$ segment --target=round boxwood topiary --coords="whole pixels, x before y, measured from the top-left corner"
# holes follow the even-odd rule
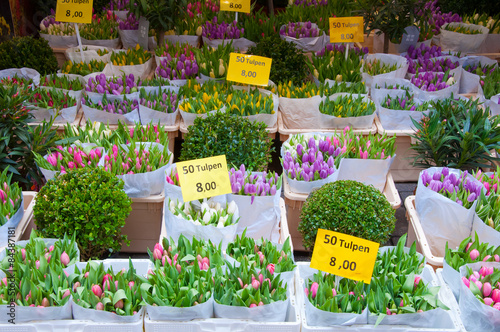
[[[384,244],[396,226],[395,211],[381,192],[372,186],[368,186],[356,181],[348,180],[342,180],[325,184],[320,188],[309,195],[304,204],[300,215],[301,219],[298,228],[303,237],[303,244],[305,248],[313,249],[318,229],[321,228],[351,235]]]
[[[48,238],[62,238],[66,233],[71,234],[76,231],[76,238],[81,254],[81,258],[85,261],[91,258],[103,259],[111,254],[120,250],[123,242],[129,243],[125,235],[121,235],[121,228],[125,225],[125,221],[131,210],[131,200],[123,190],[124,181],[100,168],[90,168],[86,167],[69,171],[50,180],[42,188],[37,196],[34,211],[35,223],[41,235]]]
[[[27,67],[37,70],[42,75],[50,74],[56,72],[58,65],[57,60],[52,49],[44,38],[35,38],[31,36],[27,36],[25,37],[17,37],[0,43],[0,69],[17,68]]]
[[[266,125],[262,122],[253,122],[246,118],[239,116],[232,115],[225,112],[216,112],[209,115],[205,118],[197,117],[194,121],[194,125],[189,126],[182,145],[181,154],[179,158],[182,161],[197,159],[221,155],[226,155],[226,159],[229,167],[238,167],[244,164],[248,170],[257,171],[263,171],[267,167],[271,160],[271,153],[274,149],[272,146],[272,141],[269,137],[266,130]]]

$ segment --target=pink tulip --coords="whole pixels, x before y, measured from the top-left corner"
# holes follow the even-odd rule
[[[421,280],[421,277],[419,276],[415,276],[414,283],[414,287],[417,287]]]
[[[68,296],[70,296],[70,291],[68,288],[64,293],[62,297],[63,299]]]
[[[162,251],[156,248],[155,248],[153,252],[153,257],[155,260],[160,259],[162,259]]]
[[[488,306],[490,306],[495,302],[489,297],[485,297],[484,299],[483,297],[484,304]]]
[[[319,284],[317,282],[313,282],[313,284],[311,286],[311,294],[312,298],[315,298],[317,293],[318,287],[319,289]]]
[[[173,265],[176,265],[177,264],[177,260],[179,255],[180,254],[176,253],[173,258]]]
[[[35,263],[36,265],[36,269],[39,269],[40,267],[40,261],[38,260],[37,259]]]
[[[472,244],[472,242],[469,242],[466,247],[465,251],[468,252],[468,251]]]
[[[180,273],[182,272],[182,268],[180,264],[178,264],[177,263],[176,268],[179,274]]]
[[[23,261],[25,261],[26,257],[26,251],[23,247],[21,250],[21,252]]]
[[[115,285],[115,289],[118,289],[118,282],[116,279],[114,283]]]
[[[123,309],[123,300],[121,299],[115,303],[114,307],[118,309],[119,307],[119,309]]]
[[[483,296],[486,297],[490,296],[491,292],[492,292],[492,288],[490,283],[489,282],[485,282],[483,285]]]
[[[73,286],[73,292],[76,292],[77,288],[81,286],[80,281],[79,283],[78,281],[74,283]]]
[[[41,303],[41,306],[44,307],[49,307],[50,305],[50,304],[49,300],[45,297],[44,297]]]
[[[356,294],[352,291],[351,291],[347,294],[350,295],[354,295]]]
[[[202,263],[209,265],[210,265],[210,262],[208,257],[204,257],[202,260]]]
[[[7,282],[8,282],[6,277],[5,276],[2,280],[2,282],[7,288]]]
[[[252,303],[252,305],[251,303],[249,307],[251,308],[256,307],[258,306],[254,303]]]
[[[259,306],[263,306],[264,304],[261,300],[258,305]]]
[[[135,283],[134,281],[130,281],[128,284],[128,285],[130,289],[131,291]]]
[[[237,278],[240,284],[241,288],[243,288],[243,283],[241,279],[242,278],[237,277],[239,278]]]
[[[334,287],[332,290],[332,294],[334,298],[337,294],[336,290],[335,289]]]
[[[500,256],[496,254],[495,253],[494,258],[495,262],[500,262]]]
[[[477,249],[473,249],[470,253],[470,258],[472,261],[476,260],[479,256],[480,254],[478,250]]]
[[[482,282],[481,282],[477,280],[475,281],[474,282],[479,289],[481,290],[483,285]]]
[[[267,269],[271,275],[273,275],[275,270],[275,264],[271,263],[267,265]]]
[[[110,286],[111,281],[107,279],[103,282],[102,290],[103,288],[103,290],[107,290],[109,291],[111,289]]]
[[[104,306],[102,302],[98,302],[96,305],[96,310],[104,310]]]
[[[469,279],[467,279],[464,275],[462,278],[463,283],[468,287],[466,288],[470,288],[470,283]]]
[[[493,289],[492,292],[491,297],[495,303],[500,303],[500,289]]]
[[[62,264],[65,266],[69,265],[70,259],[67,253],[64,251],[61,255],[60,259]]]
[[[500,311],[500,302],[496,303],[493,305],[493,308]]]
[[[99,298],[101,298],[101,296],[103,292],[100,286],[95,284],[94,284],[91,289],[94,294]]]
[[[112,281],[112,275],[111,275],[107,273],[103,276],[103,283],[108,280]]]
[[[258,275],[258,279],[261,284],[263,283],[264,277],[261,273]]]
[[[87,272],[84,274],[84,278],[88,278],[89,274],[89,272]]]
[[[208,263],[204,262],[202,264],[201,270],[205,270],[205,271],[209,270],[209,266]]]
[[[164,250],[161,244],[160,243],[156,243],[154,247],[154,249],[158,249],[160,252],[164,252],[162,251]]]
[[[252,287],[255,289],[259,289],[260,287],[260,282],[258,280],[254,279],[251,283]]]
[[[488,261],[491,257],[491,255],[488,255],[484,257],[483,262],[484,262]]]
[[[307,288],[305,288],[305,290],[306,298],[309,294],[309,289]]]

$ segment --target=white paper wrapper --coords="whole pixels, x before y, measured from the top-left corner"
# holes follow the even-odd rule
[[[279,301],[269,304],[261,306],[257,306],[252,308],[224,305],[214,302],[214,313],[216,318],[241,319],[248,319],[253,321],[266,322],[284,322],[286,318],[287,309],[290,301],[288,298],[284,301]]]
[[[462,68],[462,75],[460,82],[460,87],[459,91],[461,94],[478,93],[479,86],[480,84],[480,80],[485,78],[476,74],[469,72]],[[498,63],[494,60],[484,56],[470,56],[465,59],[462,64],[462,67],[464,67],[468,65],[472,65],[476,64],[481,65],[495,65],[495,67],[498,67]]]
[[[202,37],[203,43],[205,45],[207,45],[211,47],[216,48],[220,45],[224,45],[232,41],[232,45],[236,53],[237,52],[245,52],[249,49],[248,48],[252,47],[256,45],[255,43],[245,38],[231,39],[215,39],[211,40],[205,37]]]
[[[427,91],[423,90],[412,84],[413,93],[415,97],[423,101],[440,100],[450,98],[452,94],[456,97],[459,92],[460,85],[459,81],[455,78],[456,82],[452,85],[440,90],[436,91]]]
[[[479,49],[486,39],[489,29],[483,26],[472,24],[470,24],[453,22],[445,24],[441,27],[440,32],[439,43],[443,51],[454,51],[468,53],[477,53]],[[460,26],[475,30],[480,30],[482,34],[464,34],[452,31],[448,31],[445,29],[447,26],[454,27]]]
[[[64,36],[52,35],[40,33],[41,37],[48,41],[50,47],[55,48],[66,48],[73,47],[78,45],[77,37],[76,35],[68,36]]]
[[[282,115],[284,127],[288,129],[309,129],[316,130],[322,127],[320,118],[319,105],[321,101],[321,96],[315,96],[310,98],[291,98],[279,97],[279,109]]]
[[[368,185],[372,185],[381,192],[383,192],[386,184],[386,179],[391,165],[395,158],[395,154],[394,157],[383,160],[373,159],[365,159],[343,158],[340,162],[339,169],[337,170],[338,176],[337,180],[354,180]]]
[[[120,40],[119,38],[104,40],[88,40],[84,38],[81,38],[83,46],[84,45],[90,45],[94,46],[110,48],[114,49],[118,49],[120,45]]]
[[[406,74],[408,67],[408,60],[405,58],[397,55],[378,53],[376,54],[368,54],[363,65],[361,69],[362,75],[362,79],[365,84],[370,89],[374,78],[384,79],[389,78],[404,78]],[[396,64],[398,67],[396,70],[388,73],[372,76],[362,71],[366,63],[374,60],[378,60],[385,64],[392,65]]]
[[[59,241],[61,241],[61,239],[49,238],[42,238],[41,240],[43,241],[47,248]],[[15,245],[19,246],[24,248],[29,242],[29,240],[23,240],[15,242]],[[77,257],[77,261],[81,260],[80,259],[80,251],[77,244],[75,242],[75,248]],[[0,261],[1,261],[5,258],[7,253],[6,252],[8,249],[0,251]],[[67,269],[74,269],[74,264],[68,266]],[[4,272],[0,270],[0,275],[1,277],[5,276]],[[21,207],[23,206],[22,204]]]
[[[500,246],[500,232],[499,232],[488,225],[484,223],[484,221],[480,219],[476,212],[474,214],[472,224],[471,236],[477,233],[480,242],[484,242],[488,243],[493,246]]]
[[[194,47],[198,47],[198,46],[200,42],[200,37],[196,35],[165,35],[165,40],[167,40],[174,44],[177,43],[181,44],[186,43]]]
[[[240,212],[240,219],[238,223],[237,234],[241,235],[246,228],[246,236],[258,239],[263,238],[277,243],[279,239],[279,224],[281,217],[279,202],[281,195],[281,188],[279,188],[274,196],[254,196],[252,201],[252,196],[229,194],[227,196],[228,201],[235,200]],[[262,172],[252,172],[252,174],[262,174]]]
[[[324,32],[320,36],[314,37],[296,38],[283,35],[280,35],[281,39],[283,39],[296,45],[296,47],[304,52],[317,52],[323,49],[329,41],[329,36],[326,36]],[[316,23],[312,23],[311,26],[317,29],[318,27]],[[303,25],[305,22],[298,22],[298,24]],[[281,25],[280,30],[284,27],[287,25]]]
[[[139,112],[140,116],[141,124],[147,124],[152,122],[156,123],[160,122],[163,125],[170,126],[174,126],[177,118],[179,114],[178,110],[174,111],[174,113],[168,113],[160,112],[142,105],[139,105]]]
[[[10,218],[4,225],[0,226],[0,247],[3,247],[8,245],[9,232],[9,228],[17,228],[17,227],[19,223],[22,219],[24,215],[24,197],[22,193],[21,195],[21,203],[19,208]]]
[[[127,18],[128,14],[128,10],[114,10],[113,13],[114,14],[120,19],[125,21]]]
[[[460,284],[460,292],[459,307],[461,314],[461,319],[467,331],[479,331],[484,332],[488,331],[492,332],[497,331],[500,324],[500,311],[482,303],[477,299],[475,297],[470,289],[462,282]],[[492,262],[478,262],[480,263],[467,264],[461,267],[460,268],[460,273],[459,277],[466,276],[467,271],[466,266],[478,271],[482,267],[493,267],[500,270],[500,263]]]
[[[214,305],[213,296],[204,303],[191,307],[180,307],[158,306],[146,305],[146,310],[148,314],[150,319],[154,321],[189,321],[195,319],[205,319],[213,317]]]
[[[489,33],[486,38],[485,42],[480,46],[478,53],[500,53],[500,34],[496,33],[495,34]]]
[[[118,30],[123,49],[132,49],[136,47],[136,46],[139,42],[139,30],[120,30],[121,29]],[[148,37],[148,48],[151,50],[155,48],[156,48],[156,43],[154,37]]]
[[[394,85],[392,86],[398,85],[402,87],[406,87],[411,90],[412,85],[410,81],[406,79],[402,78],[386,78],[378,77],[378,76],[373,78],[371,90],[371,96],[374,97],[374,93],[380,93],[384,94],[387,91],[400,90],[398,89],[389,89],[385,88],[385,86]]]
[[[16,306],[12,309],[7,305],[0,305],[0,316],[1,314],[0,323],[3,324],[10,324],[8,320],[10,319],[14,319],[15,323],[20,323],[34,321],[62,320],[67,319],[72,319],[72,300],[70,299],[64,306],[58,307],[47,307],[41,308],[42,307]],[[13,312],[13,317],[9,315]]]
[[[305,194],[309,194],[314,189],[322,187],[326,183],[337,181],[338,176],[339,174],[337,169],[333,174],[329,175],[327,178],[314,181],[302,181],[291,179],[284,173],[284,176],[287,180],[291,191],[295,193]]]
[[[111,49],[104,47],[90,45],[86,45],[82,48],[87,49],[83,51],[83,60],[81,54],[79,46],[73,47],[66,49],[65,54],[66,58],[72,62],[77,63],[83,61],[87,63],[93,60],[106,62],[109,62],[110,57],[110,53],[108,53],[102,56],[98,56],[97,50],[102,49],[107,49],[111,53]]]
[[[77,112],[77,106],[71,106],[73,107],[64,108],[60,110],[60,115],[55,118],[54,123],[71,123],[75,121]],[[35,107],[28,112],[34,114],[35,121],[39,122],[51,120],[49,119],[58,113],[54,109],[50,109],[40,108]]]
[[[454,295],[456,300],[458,301],[460,292],[460,285],[462,282],[460,275],[460,273],[452,268],[446,261],[447,260],[443,260],[443,263],[442,276],[445,282],[449,287],[452,291]]]
[[[372,127],[375,115],[375,110],[372,114],[363,116],[355,117],[351,117],[339,118],[335,116],[326,114],[320,113],[319,117],[320,121],[321,129],[330,129],[334,128],[339,129],[343,129],[348,126],[355,129],[370,128]],[[362,97],[361,101],[369,103],[371,102],[367,95],[358,95],[346,93],[336,93],[327,98],[331,100],[335,100],[340,96],[352,95],[352,99],[354,100],[360,97]],[[322,97],[321,100],[326,100],[327,97]]]
[[[433,191],[429,188],[424,186],[422,180],[422,171],[420,173],[415,198],[415,204],[418,216],[425,234],[427,238],[431,252],[436,256],[444,257],[446,241],[450,248],[458,247],[463,239],[470,236],[472,225],[472,216],[475,210],[475,204],[469,209],[467,209],[457,203],[442,195]],[[443,169],[442,167],[434,167],[427,169],[428,174],[433,175],[434,173]],[[458,178],[460,175],[460,170],[449,168],[450,174],[455,174]],[[467,181],[472,181],[478,184],[481,183],[468,173]]]
[[[266,96],[271,96],[273,101],[273,114],[259,114],[247,116],[243,116],[251,121],[261,122],[265,123],[267,128],[271,128],[276,126],[278,113],[279,103],[279,99],[277,95],[267,90],[259,88],[260,93]],[[232,87],[238,90],[248,90],[249,87],[234,86]]]
[[[82,109],[84,113],[86,120],[89,121],[96,122],[94,121],[110,124],[118,124],[118,122],[123,122],[130,125],[134,125],[136,123],[140,123],[139,110],[135,110],[129,113],[121,115],[122,114],[115,114],[103,111],[90,107],[86,105],[82,105]]]
[[[91,309],[84,308],[72,301],[72,306],[73,318],[76,320],[89,320],[94,322],[111,323],[133,323],[139,321],[143,319],[144,311],[144,307],[139,310],[135,315],[129,316],[120,316],[114,313],[106,311]]]
[[[418,122],[419,122],[427,112],[417,111],[395,110],[384,107],[382,103],[388,95],[392,98],[404,98],[406,94],[405,90],[391,89],[372,89],[372,97],[377,107],[377,113],[383,128],[386,130],[413,130],[414,126],[411,118]],[[421,104],[418,99],[414,100],[419,104]]]
[[[145,79],[149,76],[153,62],[153,58],[151,58],[143,64],[131,65],[120,66],[116,66],[110,63],[105,67],[109,67],[110,73],[115,76],[119,76],[133,74],[136,79],[139,78]]]
[[[12,68],[1,70],[0,71],[0,78],[13,77],[17,75],[19,77],[33,80],[33,82],[34,86],[38,86],[40,83],[40,73],[34,69],[24,67],[22,68]]]

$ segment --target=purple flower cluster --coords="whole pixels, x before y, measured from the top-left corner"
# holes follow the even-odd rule
[[[62,23],[55,20],[55,13],[54,9],[51,9],[51,14],[43,19],[41,23],[41,25],[45,26],[45,28],[47,28],[51,25],[57,25]]]
[[[437,5],[438,0],[429,1],[422,7],[415,12],[418,17],[428,16],[428,24],[431,26],[435,26],[433,30],[435,33],[439,33],[440,27],[447,23],[456,22],[462,22],[462,18],[458,14],[454,14],[451,12],[447,13],[443,13]]]
[[[81,101],[83,105],[86,105],[92,108],[94,108],[110,113],[115,114],[119,114],[121,115],[129,113],[139,108],[139,102],[136,100],[129,100],[125,98],[124,100],[119,100],[109,101],[106,99],[101,100],[96,103],[92,103],[90,100],[86,100],[86,98],[82,97]]]
[[[110,10],[120,11],[125,10],[127,10],[128,5],[130,1],[131,0],[112,0],[110,3]]]
[[[294,4],[297,6],[305,6],[303,7],[310,6],[327,6],[328,4],[328,0],[295,0]]]
[[[167,113],[174,113],[177,106],[177,102],[178,98],[176,93],[172,92],[168,93],[164,92],[159,95],[148,96],[147,98],[139,98],[139,104],[160,112]]]
[[[139,26],[139,22],[133,13],[129,13],[125,21],[119,20],[119,29],[122,30],[138,30]]]
[[[433,59],[433,60],[422,58],[424,57],[420,57],[416,60],[409,60],[408,74],[409,73],[414,75],[417,71],[422,72],[445,72],[456,68],[460,66],[459,61],[453,62],[450,58]]]
[[[282,161],[282,164],[284,171],[291,179],[307,181],[313,181],[326,178],[335,172],[335,158],[344,152],[339,146],[335,147],[329,140],[324,140],[320,139],[317,144],[315,139],[312,136],[305,147],[300,143],[295,146],[294,157],[290,151],[287,151]]]
[[[166,78],[171,80],[182,79],[196,78],[198,74],[198,67],[197,63],[195,59],[190,60],[182,53],[177,61],[174,57],[172,60],[164,59],[162,60],[156,70],[156,74],[162,78]]]
[[[432,45],[434,46],[429,47],[427,46],[423,43],[421,43],[419,47],[415,47],[412,45],[408,48],[406,57],[408,60],[417,59],[424,58],[422,59],[427,59],[435,57],[438,57],[442,55],[441,48],[441,47]]]
[[[133,73],[127,76],[119,77],[107,77],[103,74],[99,74],[93,78],[89,78],[85,90],[89,92],[96,92],[101,94],[108,93],[115,95],[127,94],[131,93],[136,92],[138,86],[134,79]]]
[[[217,17],[214,17],[212,22],[208,21],[202,26],[202,36],[211,39],[209,40],[218,39],[237,39],[243,37],[244,32],[244,28],[238,29],[236,20],[230,24],[223,22],[219,24],[217,22]]]
[[[316,57],[317,56],[321,57],[324,56],[325,52],[333,52],[344,53],[346,49],[346,44],[331,44],[331,43],[326,45],[326,47],[316,53]],[[353,52],[356,54],[362,56],[369,53],[368,47],[359,48],[355,46],[350,46],[349,48],[349,52]]]
[[[428,170],[424,170],[421,176],[423,185],[440,194],[451,199],[466,208],[470,208],[475,200],[479,198],[483,185],[467,178],[468,171],[460,172],[460,177],[450,172],[448,168],[444,167],[442,171],[438,171],[431,175]]]
[[[453,75],[449,76],[449,72],[443,73],[425,72],[419,73],[417,72],[415,76],[410,79],[411,83],[421,89],[425,91],[438,91],[446,88],[456,83]]]
[[[275,195],[279,186],[279,175],[273,172],[272,173],[262,172],[262,174],[256,174],[252,175],[251,173],[246,174],[245,167],[243,163],[238,170],[231,168],[229,173],[232,191],[233,194],[256,196],[266,196]]]
[[[311,21],[305,22],[290,22],[285,26],[280,29],[280,35],[294,38],[299,39],[299,38],[316,37],[319,35],[319,28],[313,27]]]

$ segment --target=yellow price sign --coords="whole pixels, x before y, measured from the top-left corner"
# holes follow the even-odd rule
[[[323,229],[318,229],[313,253],[310,266],[312,268],[351,279],[364,281],[365,283],[370,284],[379,246],[378,243],[345,234],[340,233]]]
[[[364,36],[363,17],[354,17],[341,17],[329,18],[330,34],[330,43],[336,43],[343,42],[341,43],[356,42],[364,42]]]
[[[250,13],[251,6],[250,1],[251,0],[221,0],[220,3],[220,10],[223,11],[232,11],[237,12]]]
[[[251,55],[235,53],[231,53],[226,80],[247,84],[263,86],[267,86],[268,84],[272,61],[272,59],[260,56]]]
[[[64,22],[85,23],[89,24],[92,20],[92,12],[93,0],[57,0],[56,11],[55,17],[56,21]]]
[[[232,191],[227,167],[227,163],[225,155],[218,156],[181,162],[176,163],[176,165],[184,202],[231,193]]]

